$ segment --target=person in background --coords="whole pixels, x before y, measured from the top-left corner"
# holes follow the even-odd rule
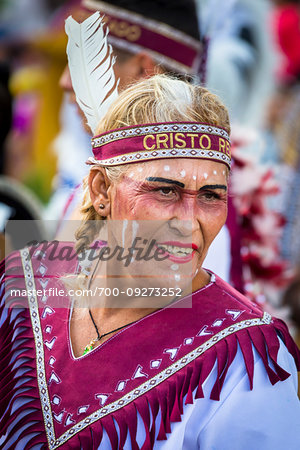
[[[286,264],[279,251],[279,237],[282,232],[283,218],[271,207],[277,199],[279,186],[272,168],[265,163],[274,152],[266,139],[262,125],[265,119],[265,114],[268,98],[274,90],[273,63],[273,46],[265,25],[269,17],[270,5],[268,1],[260,0],[231,0],[224,2],[220,0],[199,0],[200,12],[200,26],[210,35],[207,63],[207,87],[222,98],[229,109],[232,122],[232,132],[231,136],[234,162],[230,186],[233,203],[237,213],[240,238],[240,247],[242,251],[243,285],[247,295],[260,302],[265,302],[265,307],[274,307],[277,303],[281,287],[287,282],[286,271]]]
[[[268,98],[274,89],[273,72],[273,49],[271,39],[266,30],[265,24],[269,17],[270,5],[268,0],[229,0],[225,2],[221,0],[198,0],[200,20],[200,28],[204,28],[205,32],[210,35],[207,63],[207,87],[221,97],[229,109],[234,128],[246,127],[244,134],[250,134],[251,129],[260,129],[262,123]]]

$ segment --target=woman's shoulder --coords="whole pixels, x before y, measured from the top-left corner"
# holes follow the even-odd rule
[[[244,315],[248,313],[252,316],[261,317],[263,316],[263,312],[262,308],[237,290],[228,283],[212,272],[210,272],[211,278],[210,283],[203,288],[197,291],[193,295],[193,300],[195,297],[195,304],[199,303],[199,308],[202,308],[203,301],[212,306],[214,312],[218,314],[217,311],[223,311],[234,310],[233,318],[236,320],[244,313]]]
[[[216,275],[212,274],[210,283],[203,289],[195,293],[195,303],[193,298],[193,315],[199,318],[205,325],[201,332],[206,334],[208,338],[213,339],[217,342],[224,340],[224,338],[229,341],[232,337],[236,338],[241,349],[246,358],[246,365],[249,365],[248,357],[253,353],[250,350],[253,345],[256,348],[267,369],[268,374],[273,382],[287,376],[283,372],[279,374],[279,378],[273,377],[273,372],[268,367],[270,357],[273,363],[277,363],[277,355],[281,338],[288,352],[292,355],[299,370],[300,368],[300,353],[290,334],[287,326],[282,320],[272,316],[258,305],[250,300]],[[253,360],[250,365],[253,367]]]
[[[80,257],[77,253],[73,242],[60,241],[56,240],[48,241],[43,241],[19,250],[15,250],[3,259],[0,266],[1,274],[2,275],[17,269],[17,268],[24,270],[31,268],[38,271],[43,275],[47,272],[51,271],[56,273],[59,271],[72,270],[77,266],[80,261]]]
[[[11,308],[15,306],[22,307],[26,307],[29,292],[44,288],[51,279],[51,284],[59,282],[63,276],[73,274],[80,270],[80,259],[76,251],[72,242],[44,241],[33,246],[14,251],[7,256],[0,264],[0,286],[1,304]]]

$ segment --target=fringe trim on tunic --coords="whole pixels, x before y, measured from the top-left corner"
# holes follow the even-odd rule
[[[167,440],[167,434],[171,432],[171,422],[180,422],[185,398],[185,405],[194,403],[193,392],[196,399],[204,397],[203,384],[217,362],[217,377],[210,394],[210,399],[218,401],[229,369],[236,356],[238,345],[240,346],[249,380],[249,388],[253,390],[254,364],[253,346],[262,360],[271,385],[286,380],[290,375],[278,365],[277,360],[280,345],[278,335],[282,338],[288,350],[295,360],[298,370],[300,370],[300,353],[292,339],[284,322],[274,318],[273,323],[243,329],[224,338],[192,362],[163,382],[125,406],[81,430],[63,443],[55,443],[50,448],[65,447],[69,449],[88,448],[97,450],[101,442],[104,428],[109,438],[113,449],[122,449],[129,433],[132,450],[140,449],[137,442],[137,418],[139,414],[144,424],[146,434],[145,441],[141,448],[145,450],[153,448],[156,435],[158,440]],[[29,310],[24,308],[18,309],[5,307],[5,291],[2,283],[2,299],[0,305],[0,322],[2,329],[0,344],[3,357],[1,362],[0,385],[2,396],[0,402],[0,436],[6,435],[2,448],[8,448],[11,440],[32,434],[24,448],[30,448],[37,444],[47,445],[44,422],[42,416],[40,399],[36,377],[36,354],[33,342],[32,328]],[[11,307],[23,303],[24,299],[12,298],[9,303]],[[156,427],[156,418],[160,410],[161,418],[158,431]],[[18,289],[18,283],[14,277],[14,288]],[[13,274],[7,272],[6,277],[10,278]],[[11,261],[15,258],[13,253]]]
[[[36,377],[36,354],[33,342],[32,329],[29,311],[24,308],[24,298],[11,297],[7,295],[7,289],[19,289],[23,279],[18,280],[15,276],[16,272],[20,274],[20,269],[14,268],[2,276],[1,281],[0,322],[1,326],[0,347],[3,357],[0,362],[0,389],[1,393],[0,404],[0,436],[5,435],[5,440],[2,444],[2,448],[13,448],[13,442],[22,437],[22,430],[26,431],[26,436],[33,435],[27,442],[26,449],[38,444],[45,444],[45,429],[41,414],[41,406]],[[7,260],[1,262],[0,269],[3,273],[6,264],[21,260],[14,252]],[[6,286],[2,283],[6,278]]]

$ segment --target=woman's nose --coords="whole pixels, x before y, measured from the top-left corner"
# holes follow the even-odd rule
[[[177,218],[173,218],[168,221],[169,228],[171,233],[178,237],[191,237],[193,233],[193,227],[194,229],[193,222],[193,218],[187,219]]]
[[[173,216],[169,221],[169,228],[179,236],[180,235],[186,237],[191,236],[194,232],[198,230],[199,226],[198,218],[199,214],[197,200],[192,194],[181,199],[177,206]]]

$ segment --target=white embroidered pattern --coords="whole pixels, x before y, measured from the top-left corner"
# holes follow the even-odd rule
[[[237,310],[227,309],[225,312],[226,314],[230,316],[233,321],[236,321],[239,316],[245,311],[243,310]]]
[[[54,337],[50,340],[52,341],[46,341],[44,342],[46,347],[49,349],[47,350],[52,350],[53,347],[57,338],[55,337]]]
[[[52,399],[52,403],[55,405],[59,405],[60,404],[62,399],[61,398],[60,396],[56,395],[54,395]]]
[[[211,159],[216,161],[225,163],[230,169],[231,163],[230,158],[226,155],[220,152],[213,150],[207,150],[191,149],[187,148],[185,149],[162,150],[144,151],[138,151],[133,153],[116,156],[108,159],[100,160],[92,157],[88,157],[87,164],[110,166],[125,164],[133,162],[137,162],[145,160],[172,158],[176,157]]]
[[[36,358],[38,385],[43,414],[48,442],[50,448],[54,448],[55,440],[54,426],[51,411],[51,407],[46,378],[45,369],[44,347],[43,346],[42,330],[38,310],[38,304],[36,296],[29,294],[28,299],[33,332],[36,350]],[[21,254],[22,262],[25,279],[26,288],[30,293],[34,293],[35,289],[35,285],[30,256],[28,249],[24,249],[20,252]]]
[[[46,378],[44,366],[44,357],[42,335],[42,330],[38,313],[38,304],[36,296],[30,296],[28,298],[35,342],[37,354],[37,377],[46,432],[50,450],[54,450],[62,445],[78,432],[105,416],[125,406],[152,389],[173,375],[201,355],[220,341],[230,335],[240,330],[250,327],[271,323],[272,318],[270,314],[265,311],[262,318],[249,319],[233,324],[225,329],[216,334],[200,346],[181,358],[153,377],[147,380],[136,389],[134,389],[120,399],[108,405],[101,408],[74,425],[59,437],[55,439],[54,427],[51,412],[51,405],[47,388]],[[21,253],[26,285],[28,290],[34,290],[34,283],[32,267],[28,249],[23,249]],[[56,420],[62,420],[62,415],[63,411],[59,414],[55,416]]]

